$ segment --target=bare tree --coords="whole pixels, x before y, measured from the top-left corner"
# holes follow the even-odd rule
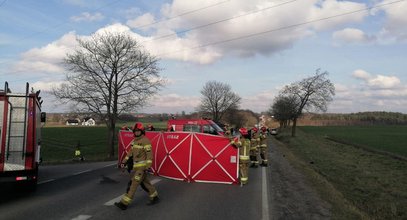
[[[232,91],[230,85],[219,82],[213,81],[208,81],[204,86],[201,91],[202,97],[201,104],[198,109],[203,112],[207,112],[211,114],[212,118],[215,122],[220,122],[220,121],[226,112],[234,109],[238,109],[241,100],[240,96]]]
[[[83,112],[91,112],[97,115],[106,123],[108,130],[107,157],[114,157],[115,124],[120,113],[129,112],[137,109],[143,106],[147,102],[148,98],[154,94],[164,85],[164,81],[159,77],[158,59],[143,50],[136,40],[129,35],[122,33],[106,33],[102,34],[96,34],[88,39],[77,39],[79,46],[72,54],[67,54],[64,63],[68,72],[66,75],[66,82],[57,88],[53,88],[53,94],[62,101],[76,104],[77,109]]]
[[[283,96],[279,95],[274,99],[273,103],[268,112],[271,116],[273,116],[275,120],[279,121],[280,125],[280,127],[286,127],[288,126],[290,121],[294,119],[297,112],[297,108],[296,99],[294,96],[287,96],[289,95]]]
[[[292,128],[292,136],[294,137],[296,133],[296,129],[297,119],[303,114],[303,110],[312,111],[321,111],[326,112],[328,103],[334,99],[332,98],[335,94],[335,88],[333,84],[325,77],[329,76],[327,71],[320,73],[320,70],[318,69],[315,75],[304,79],[298,82],[296,82],[284,87],[280,92],[279,96],[283,97],[287,97],[289,101],[295,103],[295,104],[291,106],[290,114],[292,114],[293,125]]]

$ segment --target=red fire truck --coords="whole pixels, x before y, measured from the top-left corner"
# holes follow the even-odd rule
[[[29,91],[29,84],[26,83],[26,93],[14,93],[9,89],[7,81],[3,90],[0,90],[0,183],[5,182],[13,182],[23,186],[28,190],[33,190],[36,188],[38,175],[38,168],[40,161],[41,123],[45,121],[46,114],[41,112],[41,102],[39,95],[40,91]]]
[[[216,135],[223,135],[224,133],[223,129],[219,127],[216,123],[211,120],[205,119],[172,119],[168,121],[167,126],[168,131],[182,131],[191,132],[206,133]]]

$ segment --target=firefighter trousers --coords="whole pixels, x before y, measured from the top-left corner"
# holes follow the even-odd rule
[[[148,192],[150,200],[153,200],[157,195],[158,197],[158,193],[155,188],[151,183],[148,177],[147,171],[139,169],[141,170],[133,170],[131,173],[131,184],[127,192],[120,201],[125,205],[129,205],[134,197],[134,195],[137,189],[140,184],[143,184],[146,189]]]
[[[259,150],[257,149],[260,149],[256,146],[251,148],[249,153],[250,155],[251,164],[249,165],[252,166],[257,167],[259,164],[258,158]]]
[[[249,164],[249,160],[241,160],[239,166],[239,175],[240,173],[239,179],[240,177],[240,183],[243,184],[243,185],[248,183],[248,178]]]
[[[262,160],[261,164],[264,165],[266,165],[267,167],[268,163],[268,153],[267,153],[268,151],[267,146],[261,146],[260,149],[260,155]]]

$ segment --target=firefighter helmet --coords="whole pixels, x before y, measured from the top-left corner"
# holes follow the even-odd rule
[[[248,130],[245,128],[243,127],[239,129],[239,132],[244,136],[248,135]]]
[[[267,128],[264,126],[261,127],[262,132],[266,132]]]
[[[133,131],[140,130],[140,131],[144,131],[145,129],[142,123],[140,122],[136,122],[133,128]]]
[[[258,129],[257,127],[253,127],[252,129],[255,133],[259,130]]]

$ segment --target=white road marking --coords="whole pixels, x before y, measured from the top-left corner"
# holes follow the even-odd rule
[[[110,206],[114,205],[115,202],[119,202],[121,199],[123,195],[124,194],[120,195],[103,204],[106,206]],[[151,182],[152,186],[153,185],[159,182],[160,181],[162,180],[160,179],[153,179]]]
[[[73,176],[76,175],[83,174],[84,173],[94,171],[91,169],[86,170],[82,171],[72,174]]]
[[[39,184],[37,185],[46,183],[51,182],[57,180],[55,179],[48,179],[50,180],[46,180],[36,183]]]
[[[72,220],[86,220],[92,217],[91,215],[80,215],[76,217],[71,219]]]
[[[266,169],[267,168],[263,167],[262,172],[262,220],[269,220],[269,213],[268,198],[267,181]]]
[[[117,165],[117,163],[112,163],[114,164],[109,164],[102,167],[107,167]]]

